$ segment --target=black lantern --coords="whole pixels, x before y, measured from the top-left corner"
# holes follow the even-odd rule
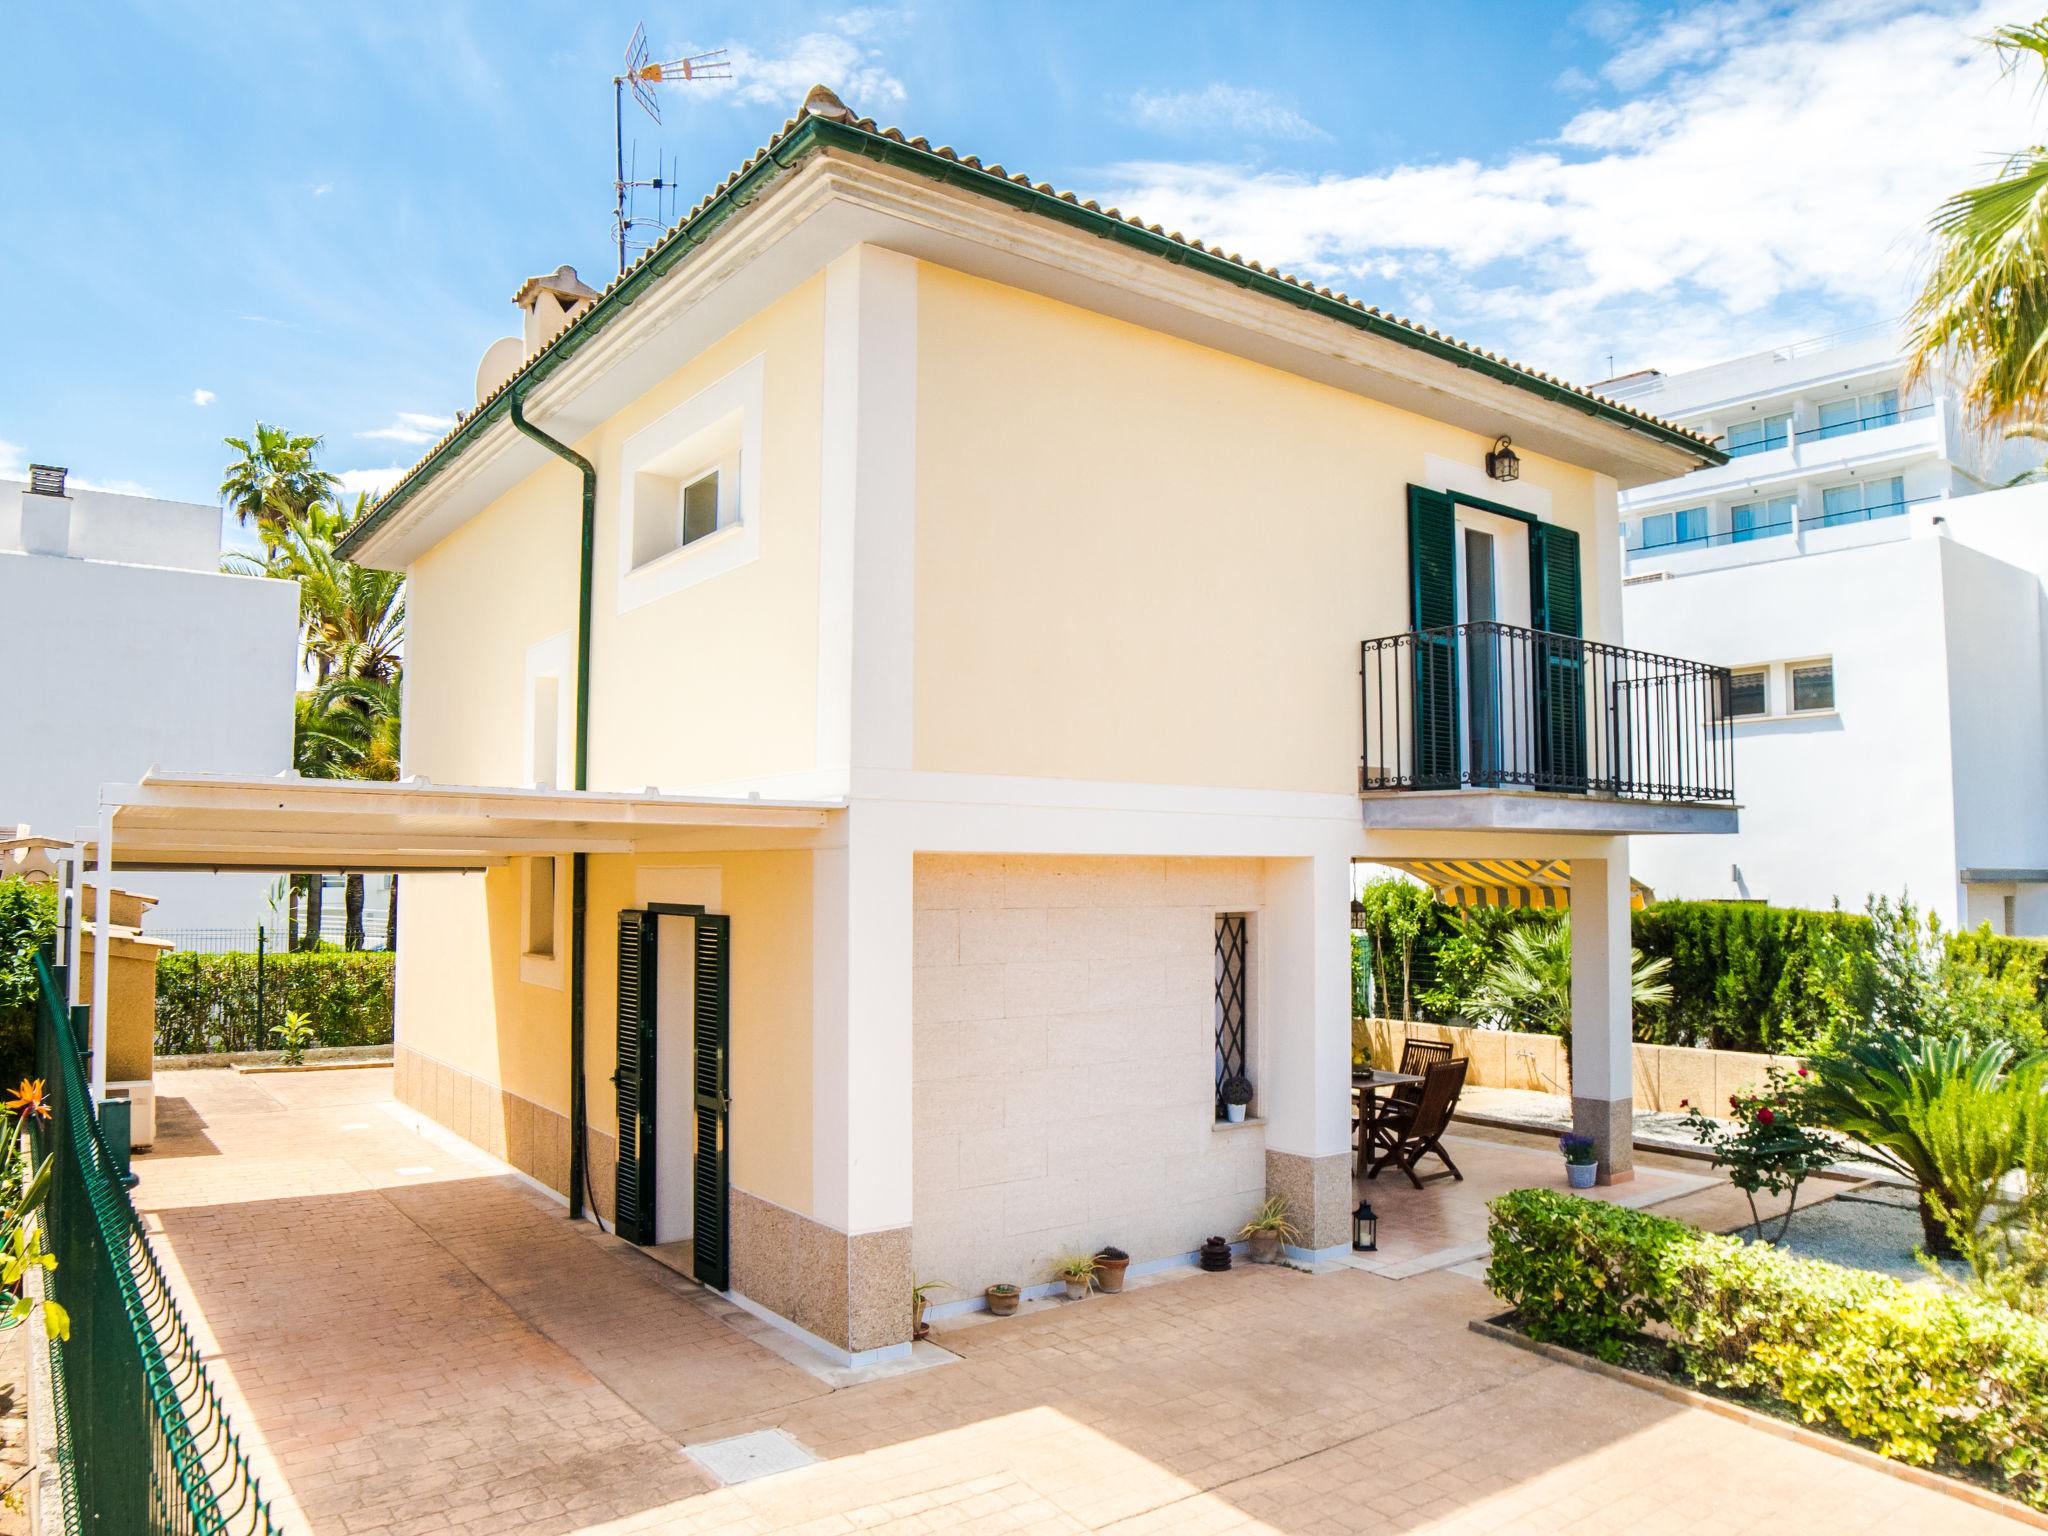
[[[1519,459],[1512,449],[1509,436],[1502,435],[1485,457],[1485,466],[1488,477],[1503,482],[1516,480],[1519,476]]]
[[[1368,1201],[1361,1201],[1354,1214],[1354,1229],[1353,1250],[1359,1252],[1375,1252],[1377,1247],[1376,1238],[1377,1218]]]

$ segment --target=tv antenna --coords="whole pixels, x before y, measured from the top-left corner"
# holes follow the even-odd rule
[[[646,181],[629,176],[623,142],[623,103],[627,90],[657,126],[662,122],[655,86],[733,77],[725,48],[666,61],[651,61],[643,24],[637,24],[626,51],[624,72],[613,77],[615,104],[615,194],[614,227],[620,273],[626,269],[628,243],[634,225],[644,222],[631,217],[631,193],[639,187],[673,195],[677,182],[673,173],[664,178],[657,160],[657,175]]]

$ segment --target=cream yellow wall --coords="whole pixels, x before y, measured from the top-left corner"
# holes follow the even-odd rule
[[[1359,642],[1409,628],[1406,485],[1428,482],[1428,455],[1477,467],[1490,443],[1464,430],[1050,300],[924,263],[918,293],[915,761],[918,769],[1353,793],[1357,788]],[[1608,634],[1594,584],[1594,475],[1525,453],[1522,482],[1550,493],[1553,520],[1580,531],[1587,589],[1586,633]]]
[[[820,275],[701,352],[627,409],[573,445],[598,468],[590,729],[590,788],[675,788],[749,775],[807,770],[815,765],[819,473],[824,281]],[[551,462],[417,560],[409,571],[406,766],[441,783],[525,784],[526,658],[531,646],[575,629],[580,480],[566,465]],[[618,611],[618,559],[621,448],[632,435],[758,356],[764,365],[760,477],[761,554],[751,563],[624,613]],[[564,678],[564,732],[569,731],[573,678]]]
[[[396,995],[398,1043],[544,1107],[567,1114],[569,992],[565,983],[558,989],[521,980],[520,872],[516,864],[480,873],[403,876],[399,911],[401,970]],[[566,859],[558,895],[558,935],[567,938]]]
[[[811,1211],[811,1074],[812,876],[809,852],[778,851],[678,856],[594,856],[589,860],[586,1085],[590,1126],[609,1135],[616,1127],[617,913],[636,904],[637,872],[680,864],[718,871],[722,910],[732,917],[731,1088],[733,1101],[732,1180],[735,1185],[800,1213]],[[398,1038],[402,1045],[561,1114],[568,1111],[569,991],[557,989],[520,980],[519,874],[516,865],[479,875],[406,876],[401,897],[401,954],[407,957],[398,996]],[[568,936],[566,858],[560,938]]]

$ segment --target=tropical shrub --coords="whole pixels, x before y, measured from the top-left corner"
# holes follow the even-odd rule
[[[393,956],[390,952],[325,950],[275,953],[263,956],[263,1020],[256,1018],[257,956],[252,953],[169,953],[157,965],[156,1052],[164,1055],[271,1049],[268,1030],[291,1012],[304,1014],[312,1032],[307,1044],[325,1047],[389,1043],[393,1037]]]
[[[1490,1283],[1529,1334],[1614,1359],[1648,1327],[1667,1338],[1679,1373],[1701,1385],[1792,1408],[1806,1420],[1867,1441],[1887,1456],[1920,1465],[1944,1463],[1995,1472],[2014,1495],[2048,1509],[2048,1323],[1982,1298],[1910,1288],[1888,1277],[1792,1257],[1771,1246],[1702,1233],[1674,1221],[1550,1191],[1521,1190],[1492,1201]]]
[[[2007,1304],[2048,1319],[2048,1061],[2034,1061],[1989,1084],[1959,1077],[1910,1107],[1907,1115],[1939,1180],[1928,1201],[1982,1291]]]
[[[1882,1035],[1850,1045],[1838,1054],[1814,1058],[1802,1090],[1805,1110],[1812,1118],[1871,1149],[1879,1162],[1913,1181],[1920,1194],[1920,1213],[1926,1250],[1937,1257],[1959,1256],[1940,1213],[1973,1199],[1969,1190],[1954,1186],[1929,1147],[1929,1107],[1941,1099],[1992,1093],[2012,1059],[2011,1049],[2001,1041],[1977,1047],[1966,1037]]]
[[[34,1067],[34,1029],[37,989],[33,960],[35,953],[54,938],[56,919],[56,887],[46,883],[30,883],[17,877],[0,878],[0,1082],[23,1081]]]
[[[1572,951],[1569,924],[1555,919],[1510,930],[1497,957],[1487,968],[1467,1005],[1472,1013],[1490,1026],[1570,1037]],[[1638,951],[1631,951],[1632,1011],[1639,1016],[1669,1003],[1672,989],[1664,977],[1669,965],[1664,960],[1648,960]]]

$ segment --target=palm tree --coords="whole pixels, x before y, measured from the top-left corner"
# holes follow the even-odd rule
[[[404,575],[355,565],[334,553],[334,541],[352,519],[336,504],[323,504],[283,519],[263,560],[241,554],[225,557],[223,567],[236,574],[266,574],[299,582],[302,645],[319,683],[334,677],[395,683],[402,668],[404,628]],[[367,497],[358,497],[357,518],[366,511]]]
[[[2009,154],[1992,180],[1949,197],[1930,220],[1935,244],[1924,285],[1909,315],[1909,381],[1940,367],[1954,367],[1966,402],[1988,425],[2011,425],[2048,415],[2048,147],[2036,145]],[[2008,72],[2030,63],[2041,66],[2048,80],[2048,18],[2033,23],[2000,28],[1987,38]]]
[[[1571,934],[1567,922],[1553,920],[1513,928],[1504,939],[1502,954],[1487,967],[1468,1006],[1471,1013],[1495,1028],[1513,1028],[1561,1036],[1569,1043],[1571,1032]],[[1665,958],[1647,960],[1638,949],[1631,949],[1631,1008],[1642,1011],[1669,1004],[1674,992],[1665,977],[1671,963]]]
[[[267,549],[274,544],[290,517],[304,515],[333,496],[340,487],[339,477],[318,468],[314,456],[322,441],[318,436],[297,436],[259,421],[251,438],[225,438],[224,443],[242,456],[228,467],[219,491],[224,504],[234,514],[238,527],[253,522]]]

